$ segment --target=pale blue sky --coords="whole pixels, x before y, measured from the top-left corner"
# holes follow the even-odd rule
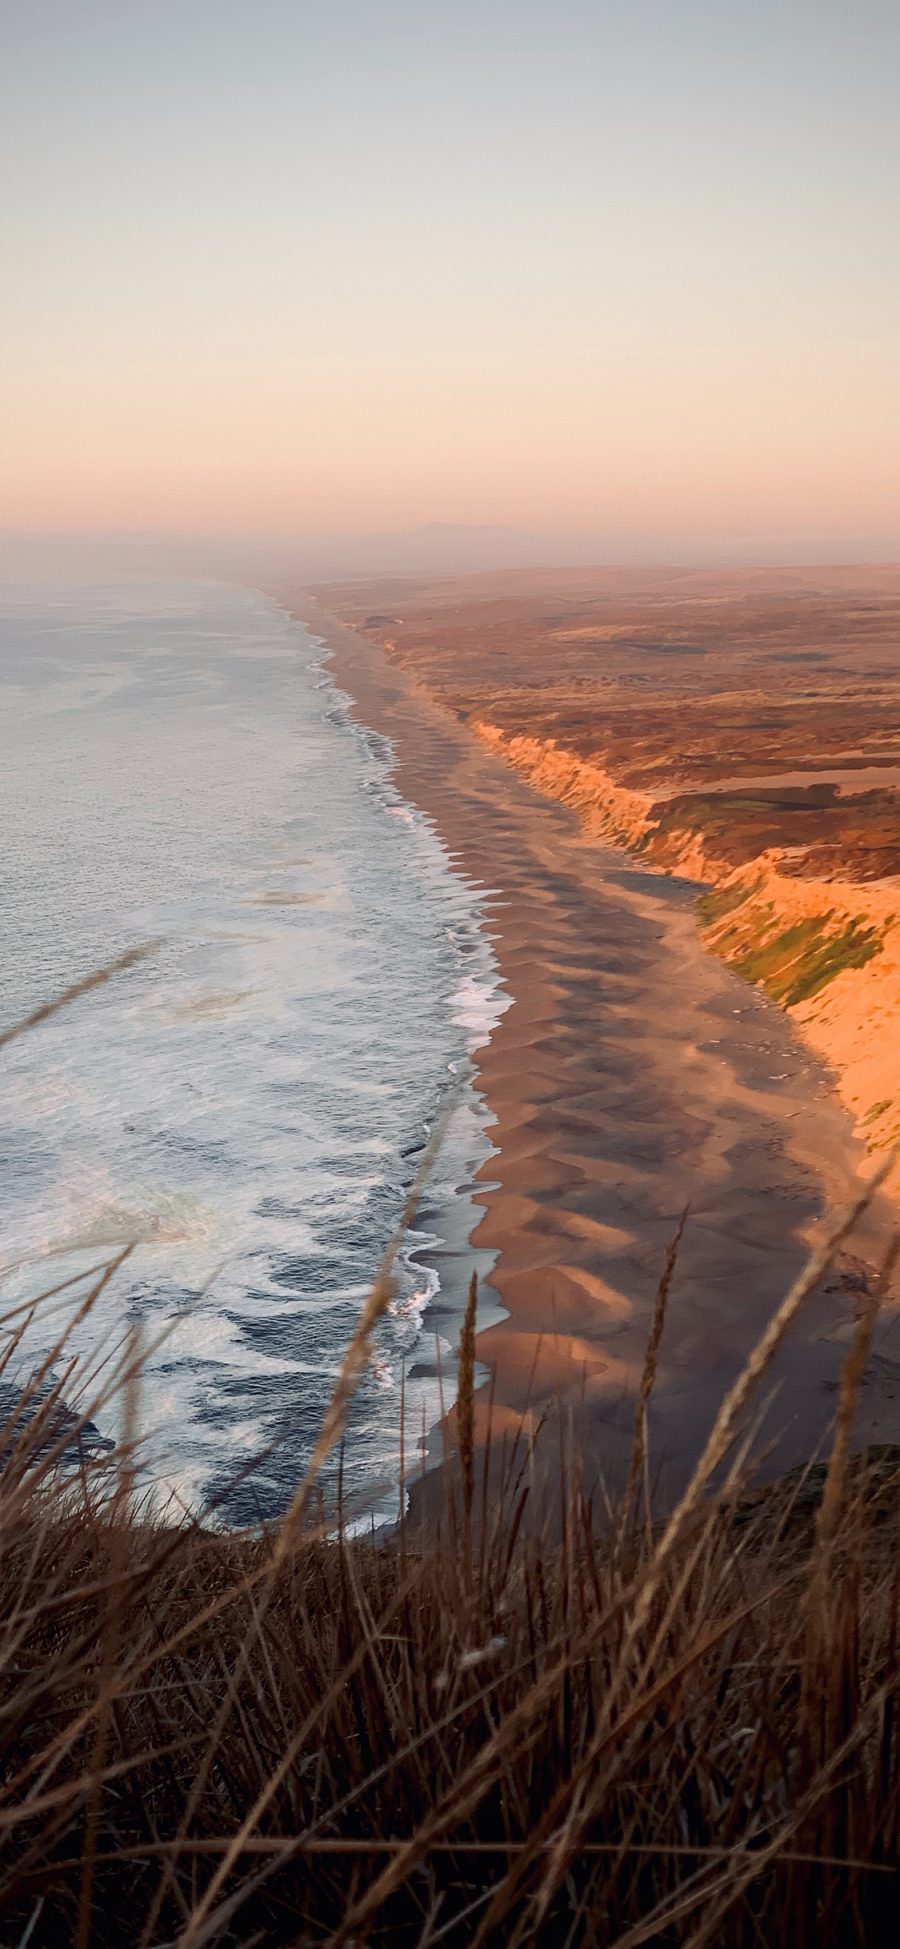
[[[590,531],[888,536],[900,530],[897,492],[900,163],[900,7],[880,1],[564,0],[411,5],[404,0],[5,0],[0,115],[6,273],[0,523],[22,525],[272,529],[389,526],[419,519],[498,520]]]

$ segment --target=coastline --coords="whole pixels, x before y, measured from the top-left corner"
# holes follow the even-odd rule
[[[867,1150],[891,1150],[900,1139],[900,1042],[896,1034],[900,972],[897,879],[825,879],[789,874],[784,853],[771,847],[740,866],[716,855],[714,844],[701,833],[673,832],[663,841],[654,822],[665,799],[619,784],[597,764],[557,748],[555,738],[506,737],[491,723],[474,720],[473,729],[482,742],[539,789],[575,808],[588,832],[644,855],[662,871],[702,883],[710,899],[699,929],[702,943],[732,966],[769,965],[769,987],[790,1014],[801,1038],[834,1076],[835,1085]],[[840,953],[841,937],[872,946],[801,998],[791,996],[791,985],[802,973],[794,941],[809,929],[814,955],[829,947]],[[779,954],[779,936],[787,943]]]
[[[433,820],[458,870],[475,885],[511,1006],[474,1058],[497,1152],[480,1171],[474,1201],[484,1209],[471,1242],[498,1255],[490,1282],[508,1317],[478,1333],[478,1358],[492,1378],[476,1395],[476,1440],[500,1438],[574,1415],[590,1461],[615,1489],[630,1451],[634,1396],[665,1248],[686,1203],[692,1208],[673,1286],[651,1419],[651,1451],[671,1490],[683,1480],[722,1393],[806,1255],[818,1222],[858,1192],[865,1155],[827,1073],[800,1044],[784,1012],[735,977],[700,945],[689,886],[642,870],[625,852],[587,834],[570,808],[542,798],[375,645],[330,617],[310,597],[279,597],[327,645],[335,679],[352,698],[361,722],[393,741],[397,788]],[[891,1229],[893,1206],[882,1196],[843,1263],[812,1302],[768,1379],[781,1389],[764,1428],[770,1476],[807,1459],[822,1442],[859,1295]],[[861,1442],[896,1440],[895,1391],[900,1365],[879,1348],[864,1393],[857,1432]]]

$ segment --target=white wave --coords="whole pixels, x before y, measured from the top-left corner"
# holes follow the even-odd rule
[[[470,1050],[487,1039],[511,1004],[511,998],[491,976],[466,973],[450,999],[452,1019],[467,1031]]]

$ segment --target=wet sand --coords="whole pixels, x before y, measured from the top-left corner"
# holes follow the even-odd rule
[[[722,1395],[830,1215],[858,1193],[866,1159],[825,1072],[798,1042],[782,1012],[703,951],[697,938],[689,886],[643,870],[625,853],[586,838],[573,812],[539,796],[373,645],[325,615],[312,599],[298,598],[289,606],[331,646],[336,680],[354,697],[360,720],[396,742],[398,788],[430,816],[460,870],[483,890],[482,909],[512,1004],[476,1060],[498,1151],[483,1170],[476,1244],[498,1254],[491,1282],[509,1316],[479,1334],[478,1355],[491,1379],[476,1400],[480,1436],[490,1411],[492,1436],[570,1415],[590,1474],[616,1488],[628,1464],[637,1385],[664,1251],[686,1203],[691,1209],[672,1288],[650,1423],[653,1462],[666,1494],[683,1482]],[[810,1303],[765,1383],[771,1401],[759,1440],[769,1475],[804,1461],[821,1446],[833,1410],[837,1380],[863,1290],[896,1222],[896,1207],[882,1195],[844,1258]],[[900,1336],[892,1306],[880,1326],[857,1421],[860,1442],[900,1440]],[[544,1455],[557,1452],[551,1429],[541,1437]]]

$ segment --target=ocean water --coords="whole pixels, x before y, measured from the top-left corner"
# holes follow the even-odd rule
[[[322,644],[260,593],[213,583],[0,586],[2,1027],[136,943],[156,942],[147,958],[9,1045],[0,1056],[0,1266],[7,1310],[134,1242],[134,1249],[85,1321],[76,1319],[83,1286],[37,1305],[16,1355],[16,1373],[48,1357],[64,1320],[85,1377],[139,1324],[147,1361],[138,1406],[146,1482],[226,1521],[251,1521],[284,1507],[306,1465],[340,1360],[432,1130],[445,1120],[441,1152],[398,1264],[396,1293],[354,1407],[342,1465],[349,1505],[384,1515],[395,1510],[402,1423],[407,1468],[452,1386],[453,1324],[470,1266],[471,1173],[490,1152],[470,1058],[504,1006],[489,945],[479,925],[478,890],[456,875],[429,823],[392,785],[390,746],[358,725],[330,676]],[[115,1441],[120,1409],[110,1402],[96,1416],[100,1435]]]

